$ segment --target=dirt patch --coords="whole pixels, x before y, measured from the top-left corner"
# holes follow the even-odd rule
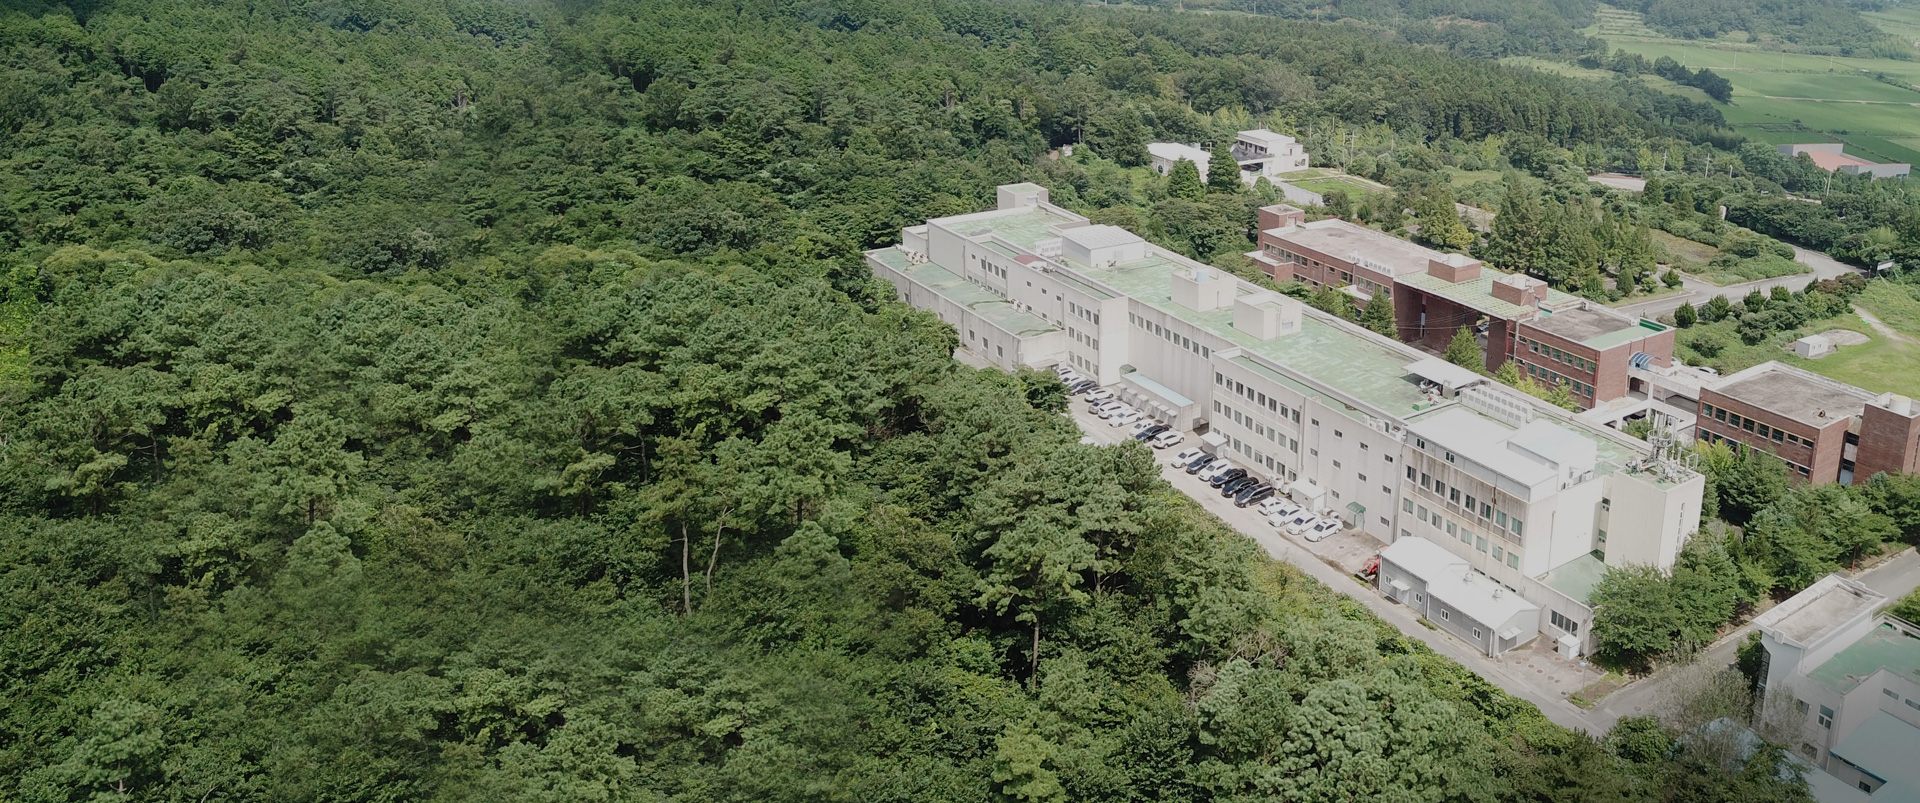
[[[1817,334],[1828,339],[1837,346],[1845,346],[1862,345],[1870,342],[1870,338],[1864,334],[1846,329],[1831,329]]]
[[[1851,310],[1882,335],[1894,340],[1911,344],[1919,342],[1914,338],[1889,326],[1856,304]]]

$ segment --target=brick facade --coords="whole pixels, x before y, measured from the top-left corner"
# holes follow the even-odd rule
[[[1772,453],[1792,464],[1795,475],[1816,483],[1838,481],[1851,418],[1839,418],[1824,426],[1818,428],[1792,420],[1724,395],[1710,388],[1703,388],[1698,409],[1697,438],[1704,441],[1723,439],[1737,442]],[[1777,441],[1774,436],[1775,432],[1782,433]],[[1763,425],[1768,434],[1761,435]]]
[[[1868,404],[1863,411],[1855,473],[1856,482],[1862,481],[1878,473],[1903,474],[1920,472],[1920,405],[1906,399],[1896,399],[1886,404]]]

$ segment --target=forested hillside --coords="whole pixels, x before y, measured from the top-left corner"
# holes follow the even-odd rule
[[[1777,750],[1744,761],[1676,732],[1696,722],[1631,719],[1603,741],[1572,733],[1275,563],[1157,480],[1148,450],[1079,447],[1052,377],[971,371],[951,361],[952,330],[875,292],[856,256],[911,221],[979,207],[998,182],[1032,177],[1085,209],[1104,205],[1086,175],[1045,155],[1077,137],[1118,156],[1149,135],[1194,138],[1251,118],[1388,127],[1420,145],[1500,135],[1545,145],[1629,148],[1641,137],[1704,134],[1714,123],[1630,88],[1591,88],[1417,49],[1334,26],[1016,3],[544,3],[341,0],[276,3],[104,1],[0,10],[0,734],[0,799],[28,801],[408,800],[605,801],[1805,800]]]

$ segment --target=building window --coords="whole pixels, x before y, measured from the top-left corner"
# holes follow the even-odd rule
[[[1450,620],[1450,611],[1444,609],[1440,611],[1442,620]]]
[[[1899,699],[1899,695],[1898,692],[1890,688],[1883,688],[1882,691],[1883,695],[1893,699]]]
[[[1511,521],[1511,530],[1515,536],[1523,536],[1523,522],[1517,518],[1513,518]]]
[[[1492,557],[1496,562],[1501,561],[1504,557],[1504,552],[1502,547],[1498,545],[1494,545],[1491,550]]]
[[[1507,557],[1507,563],[1510,568],[1519,568],[1519,557],[1517,552],[1509,551]]]
[[[1495,514],[1495,523],[1499,526],[1506,527],[1508,523],[1508,517],[1504,511],[1497,511]]]
[[[1403,499],[1403,508],[1404,512],[1412,513],[1414,510],[1414,502],[1410,499]]]
[[[1916,710],[1920,710],[1920,703],[1913,699],[1909,698],[1902,701],[1908,707]]]
[[[1475,546],[1477,550],[1484,553],[1488,551],[1488,543],[1486,537],[1477,537]]]
[[[1483,631],[1479,628],[1473,628],[1473,634],[1475,639],[1479,639],[1483,637]]]
[[[1423,506],[1419,506],[1417,510],[1417,517],[1423,522],[1427,521],[1429,512],[1428,509]]]
[[[1822,728],[1831,729],[1834,713],[1833,709],[1823,705],[1819,709],[1818,723]]]

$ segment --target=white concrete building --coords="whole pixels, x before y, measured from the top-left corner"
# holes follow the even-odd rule
[[[1537,626],[1515,637],[1482,645],[1495,652],[1529,640],[1535,629],[1583,651],[1590,617],[1586,598],[1606,566],[1638,562],[1666,567],[1698,522],[1702,477],[1684,469],[1644,466],[1641,441],[1574,420],[1569,414],[1417,350],[1146,242],[1121,228],[1099,225],[1047,203],[1044,188],[1021,183],[1000,188],[997,209],[935,220],[903,230],[901,246],[867,252],[872,271],[895,285],[899,298],[955,325],[962,347],[1003,368],[1066,363],[1182,429],[1204,430],[1224,456],[1285,487],[1291,497],[1387,544],[1402,538],[1425,537],[1473,575],[1465,585],[1491,597],[1530,602]]]
[[[1229,150],[1241,169],[1241,181],[1251,184],[1261,177],[1275,178],[1285,173],[1308,169],[1310,156],[1294,138],[1265,129],[1240,131]],[[1207,175],[1211,159],[1210,152],[1195,145],[1163,142],[1148,144],[1151,167],[1160,175],[1166,176],[1176,162],[1183,159],[1193,162],[1203,178]]]
[[[1869,587],[1832,574],[1755,619],[1767,656],[1763,690],[1768,707],[1788,706],[1799,732],[1795,750],[1846,784],[1868,794],[1870,800],[1920,801],[1920,627],[1879,613],[1889,600]]]

